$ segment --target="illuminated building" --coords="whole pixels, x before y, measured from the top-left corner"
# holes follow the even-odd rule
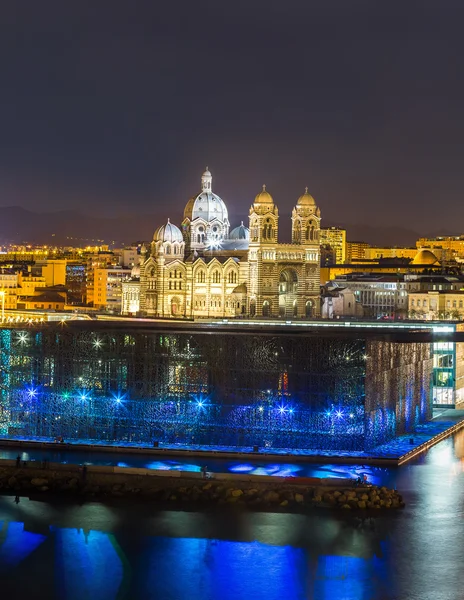
[[[437,252],[443,251],[443,260],[451,260],[455,257],[464,258],[464,236],[443,236],[445,237],[425,238],[419,238],[416,243],[418,249],[426,248],[431,249],[436,253]]]
[[[344,264],[346,260],[346,230],[338,227],[330,227],[326,228],[322,227],[320,231],[320,240],[321,246],[327,245],[333,249],[335,253],[335,262],[338,264]]]
[[[366,250],[370,247],[368,243],[360,241],[346,241],[346,262],[349,264],[353,263],[359,260],[366,259],[365,254]]]
[[[355,300],[362,305],[365,317],[376,318],[381,318],[386,317],[390,318],[401,317],[406,318],[408,310],[408,302],[407,298],[406,285],[402,276],[396,276],[374,273],[349,273],[351,274],[341,275],[331,282],[337,286],[351,290],[353,292]],[[345,315],[338,313],[339,316],[351,316],[349,313]]]
[[[0,329],[0,353],[5,387],[1,389],[2,436],[54,438],[59,435],[68,440],[106,440],[120,444],[161,442],[187,448],[206,446],[300,450],[309,449],[364,451],[383,443],[402,433],[413,432],[418,424],[431,418],[432,340],[432,327],[386,327],[375,324],[323,324],[301,320],[289,325],[282,321],[233,320],[230,324],[127,320],[72,321]]]
[[[264,188],[257,196],[249,211],[249,228],[242,224],[230,230],[227,207],[221,198],[212,191],[212,175],[207,169],[201,177],[201,191],[190,199],[185,207],[183,220],[180,228],[169,221],[156,230],[150,248],[142,247],[139,285],[134,277],[129,283],[132,295],[139,289],[138,310],[140,314],[156,317],[230,317],[242,315],[294,317],[312,317],[320,314],[319,288],[320,284],[319,253],[320,211],[307,189],[298,199],[292,213],[292,244],[278,243],[279,214],[277,206],[269,192]],[[132,308],[137,307],[137,300],[133,300]]]
[[[84,262],[78,261],[68,261],[66,267],[66,285],[68,296],[68,302],[71,304],[84,304],[86,297],[86,266]]]
[[[429,273],[442,273],[442,266],[436,256],[430,250],[419,250],[413,260],[406,258],[381,258],[374,260],[369,260],[365,259],[361,261],[343,265],[334,265],[327,267],[322,267],[320,272],[321,282],[323,285],[330,281],[336,280],[341,276],[349,274],[370,274],[374,273],[381,274],[418,274],[426,272]]]
[[[375,260],[381,258],[387,259],[388,258],[408,258],[412,260],[416,257],[417,253],[417,248],[380,247],[373,247],[371,246],[364,249],[364,254],[363,258],[370,260]]]
[[[409,292],[409,318],[433,320],[445,319],[460,320],[464,320],[464,284],[460,283],[460,291],[444,290],[439,290],[424,292]]]
[[[14,273],[1,271],[0,274],[0,291],[2,291],[2,303],[3,309],[9,310],[16,309],[17,305],[18,281],[18,274]]]
[[[94,268],[94,296],[93,307],[106,310],[110,312],[120,313],[122,305],[122,282],[129,277],[131,273],[131,269],[126,269],[116,267],[112,268]]]
[[[45,310],[64,311],[66,304],[66,290],[61,288],[61,292],[52,288],[42,288],[37,290],[33,296],[25,296],[18,299],[17,306],[17,310],[38,310],[40,309]],[[59,288],[62,286],[56,286]]]
[[[105,251],[98,251],[98,252],[87,255],[87,260],[85,278],[86,276],[86,303],[91,306],[94,306],[95,294],[95,289],[94,285],[95,281],[95,269],[102,269],[115,267],[119,265],[118,257],[115,256],[113,252]]]

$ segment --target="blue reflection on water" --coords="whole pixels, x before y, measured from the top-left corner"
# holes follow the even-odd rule
[[[234,600],[238,598],[252,598],[256,600],[299,600],[314,598],[321,600],[370,598],[383,587],[386,575],[386,560],[377,556],[316,555],[306,548],[266,544],[256,541],[233,541],[213,539],[157,536],[139,538],[134,548],[125,551],[115,535],[101,531],[64,528],[50,526],[44,535],[25,531],[23,523],[9,522],[0,529],[0,569],[10,569],[4,576],[4,582],[13,581],[20,598],[24,579],[13,569],[27,559],[27,573],[31,569],[42,574],[44,581],[51,577],[55,580],[56,597],[77,600],[89,599],[108,600],[115,598],[162,598],[166,600]],[[47,552],[37,552],[46,541]]]
[[[121,585],[123,577],[123,568],[121,560],[115,548],[114,536],[98,531],[83,532],[75,529],[63,529],[51,526],[50,531],[55,535],[56,545],[55,555],[57,588],[59,592],[59,596],[68,599],[97,598],[101,600],[115,598]]]
[[[24,524],[16,522],[4,523],[0,523],[0,570],[2,571],[7,568],[15,567],[33,552],[45,541],[46,536],[39,534],[29,532],[24,530]]]
[[[147,552],[149,556],[146,565],[147,577],[141,589],[141,597],[157,597],[151,593],[156,588],[161,598],[189,599],[193,598],[231,600],[239,598],[252,598],[256,600],[270,600],[318,598],[319,600],[372,598],[373,579],[382,580],[385,576],[385,564],[378,557],[369,559],[349,556],[322,556],[312,558],[305,548],[271,546],[257,542],[231,542],[218,540],[157,538],[152,540]]]

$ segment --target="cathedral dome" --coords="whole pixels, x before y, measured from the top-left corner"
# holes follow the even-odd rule
[[[266,187],[264,184],[262,190],[255,198],[255,204],[274,204],[274,202],[272,196],[266,191]]]
[[[242,221],[240,226],[237,227],[233,229],[230,233],[229,238],[233,240],[249,240],[250,238],[250,233],[249,229],[245,226],[244,227],[243,221]]]
[[[170,220],[168,219],[167,223],[158,228],[155,232],[153,238],[154,241],[169,242],[182,242],[183,238],[181,230],[175,225],[170,223]]]
[[[187,218],[191,221],[200,218],[206,222],[210,222],[216,220],[222,222],[228,221],[228,213],[227,208],[223,200],[216,194],[212,192],[212,177],[210,172],[207,167],[201,178],[202,190],[199,194],[191,198],[187,204],[184,211],[184,218]]]
[[[427,249],[421,249],[415,256],[411,264],[416,265],[438,265],[440,264],[437,258],[434,253]]]
[[[308,187],[305,188],[305,193],[298,198],[297,205],[302,206],[316,206],[316,203],[314,199],[308,192]]]

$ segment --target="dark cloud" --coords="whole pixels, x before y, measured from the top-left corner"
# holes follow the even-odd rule
[[[326,221],[413,225],[416,230],[428,231],[438,225],[461,234],[464,217],[462,159],[464,84],[462,60],[464,45],[461,29],[464,5],[456,0],[408,2],[262,0],[225,2],[199,0],[178,2],[126,1],[37,2],[33,0],[4,6],[0,28],[0,204],[47,210],[75,207],[103,215],[135,211],[165,214],[167,205],[174,219],[179,219],[187,198],[198,189],[201,172],[207,163],[213,172],[215,190],[224,197],[233,216],[243,216],[264,181],[286,216],[298,196],[307,184],[321,207]]]

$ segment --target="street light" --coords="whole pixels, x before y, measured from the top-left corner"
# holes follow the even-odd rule
[[[5,315],[5,294],[6,294],[5,290],[0,290],[0,295],[2,303],[1,321],[2,325],[4,323]]]

